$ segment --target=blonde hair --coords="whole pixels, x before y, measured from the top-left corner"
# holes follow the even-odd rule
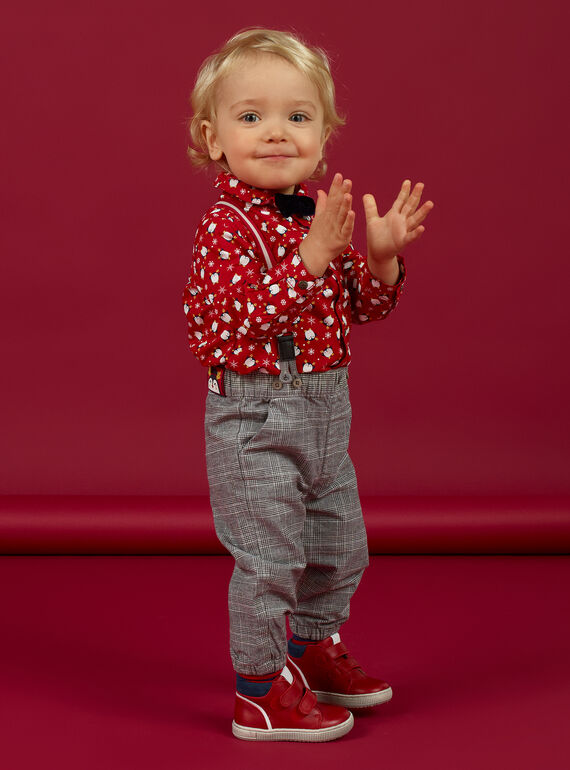
[[[207,58],[199,69],[191,96],[193,115],[188,122],[189,133],[194,146],[189,146],[187,153],[193,164],[199,167],[206,167],[215,162],[210,158],[207,145],[202,132],[202,124],[204,120],[215,121],[215,97],[218,84],[237,62],[242,61],[248,54],[267,53],[279,56],[292,64],[311,79],[316,87],[324,110],[323,123],[325,129],[329,128],[331,133],[346,122],[337,112],[335,102],[335,89],[327,55],[322,49],[307,45],[299,37],[289,32],[260,28],[248,28],[241,31],[228,40],[218,51]],[[323,157],[313,175],[314,179],[322,176],[326,170],[326,162]],[[222,159],[219,164],[227,169]]]

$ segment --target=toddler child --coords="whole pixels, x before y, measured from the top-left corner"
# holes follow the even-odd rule
[[[207,469],[216,534],[236,561],[229,588],[230,650],[237,681],[233,734],[247,740],[329,741],[346,734],[354,724],[351,709],[388,702],[393,692],[387,683],[367,675],[340,639],[339,630],[348,617],[350,600],[368,563],[367,542],[353,465],[347,453],[351,412],[348,387],[350,325],[385,318],[396,306],[405,278],[401,249],[419,237],[432,202],[419,206],[423,185],[405,181],[390,211],[380,218],[373,195],[364,195],[368,248],[366,259],[351,244],[354,221],[350,182],[337,172],[327,193],[319,189],[317,204],[308,196],[305,181],[325,173],[324,150],[331,133],[343,122],[336,112],[334,87],[326,55],[287,32],[250,28],[233,37],[201,66],[192,95],[191,158],[200,167],[215,163],[222,169],[215,182],[219,199],[204,215],[196,233],[191,274],[184,292],[190,349],[209,371],[205,424]],[[294,635],[287,643],[286,618]]]

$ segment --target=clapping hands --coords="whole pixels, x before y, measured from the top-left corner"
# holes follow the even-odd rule
[[[419,238],[426,229],[422,224],[434,205],[432,201],[427,201],[418,209],[424,187],[424,183],[417,183],[411,192],[411,180],[405,180],[396,199],[388,212],[383,216],[379,215],[374,195],[369,194],[363,195],[363,201],[367,227],[368,263],[372,273],[386,282],[395,282],[399,273],[396,256],[405,247]],[[315,214],[309,233],[301,245],[300,252],[306,267],[314,275],[322,276],[330,262],[346,249],[351,240],[356,216],[352,208],[352,183],[337,172],[334,177],[328,193],[319,189]]]

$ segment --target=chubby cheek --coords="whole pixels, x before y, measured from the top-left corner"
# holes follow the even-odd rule
[[[304,152],[309,155],[317,156],[320,158],[322,150],[324,149],[325,138],[320,130],[314,130],[303,135],[300,139],[300,143],[302,144]]]
[[[226,157],[233,157],[237,159],[245,159],[253,153],[254,145],[248,138],[240,135],[229,136],[224,145]]]

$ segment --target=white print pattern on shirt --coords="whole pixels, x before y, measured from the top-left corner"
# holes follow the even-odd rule
[[[276,210],[271,196],[252,195],[252,189],[225,173],[220,184],[222,196],[249,211],[248,216],[269,235],[263,237],[272,254],[275,267],[268,270],[249,230],[238,215],[221,206],[210,207],[196,231],[192,270],[184,295],[184,308],[188,322],[188,338],[191,349],[203,364],[223,362],[235,372],[263,368],[272,373],[280,371],[267,336],[294,331],[296,352],[302,363],[313,367],[311,371],[323,371],[336,364],[347,365],[349,358],[347,338],[350,332],[351,319],[363,322],[385,317],[396,305],[401,287],[388,287],[371,276],[363,257],[350,248],[333,262],[323,277],[316,279],[308,274],[298,253],[298,244],[307,235],[311,217],[302,228],[295,218],[282,218]],[[297,285],[301,279],[307,284],[299,295]],[[232,244],[225,251],[216,242]],[[235,309],[231,316],[227,311],[228,306]],[[235,345],[241,337],[244,345]]]

